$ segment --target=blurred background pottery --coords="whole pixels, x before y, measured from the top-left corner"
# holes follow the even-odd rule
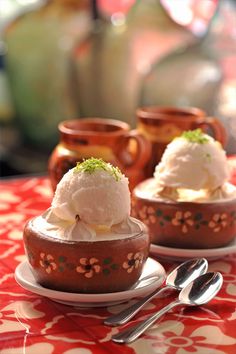
[[[12,21],[7,21],[2,37],[6,49],[4,59],[4,73],[6,74],[12,102],[13,114],[8,122],[10,134],[4,126],[4,136],[9,135],[5,145],[6,151],[5,163],[9,170],[13,169],[23,174],[42,172],[46,171],[48,155],[57,142],[57,126],[60,121],[77,117],[77,103],[73,98],[73,90],[70,86],[69,81],[70,66],[69,61],[71,51],[75,43],[80,43],[85,37],[92,27],[92,20],[90,12],[90,0],[45,0],[37,1],[38,5],[19,12]],[[8,8],[7,1],[0,1],[4,5]],[[28,1],[18,1],[22,3]]]
[[[219,76],[215,66],[197,66],[196,71],[199,75],[187,75],[193,66],[193,57],[204,41],[216,7],[218,0],[182,0],[181,5],[171,0],[119,0],[115,1],[105,0],[0,0],[0,41],[4,40],[4,67],[0,67],[0,80],[3,71],[4,77],[4,90],[9,90],[11,100],[5,100],[3,113],[6,117],[6,106],[10,117],[2,128],[4,132],[0,147],[5,152],[0,155],[1,175],[39,173],[46,172],[48,157],[57,142],[57,124],[67,119],[96,116],[121,120],[127,122],[132,128],[136,127],[135,108],[149,105],[194,106],[203,108],[209,116],[214,114],[207,109],[214,107],[211,92],[217,93]],[[229,109],[232,117],[229,132],[233,132],[233,101],[235,84],[231,75],[224,91],[226,100],[231,98],[229,107],[226,102],[222,116]],[[217,36],[222,32],[228,40],[220,41],[233,48],[234,12],[227,11],[225,24],[229,23],[230,31],[219,30]],[[10,8],[13,3],[26,9],[9,21],[5,20]],[[222,55],[226,54],[228,72],[234,70],[233,59],[229,51],[221,50]],[[170,60],[177,53],[183,53],[183,66],[178,68],[178,59]],[[204,48],[209,48],[210,55],[215,59],[214,47],[206,44]],[[235,153],[233,141],[230,137],[230,152]],[[181,89],[183,81],[188,84],[182,95]],[[209,95],[202,82],[210,85]],[[230,1],[221,2],[225,10]],[[207,107],[201,106],[202,98]],[[156,73],[160,62],[161,68]],[[0,97],[2,95],[0,81]],[[214,42],[208,39],[208,44]],[[164,61],[167,65],[161,66]],[[169,100],[167,105],[164,100]]]
[[[218,119],[213,117],[208,117],[204,111],[198,108],[193,107],[189,107],[159,106],[146,106],[138,108],[136,112],[137,120],[137,129],[145,138],[151,142],[152,146],[152,155],[145,168],[146,177],[152,177],[155,167],[159,162],[164,151],[168,143],[176,137],[181,135],[183,131],[192,130],[199,128],[210,134],[224,146],[226,142],[226,132],[224,127]]]
[[[71,78],[78,104],[78,116],[83,117],[100,116],[125,121],[134,128],[136,124],[135,117],[135,110],[138,105],[139,91],[142,79],[156,60],[186,42],[191,43],[195,37],[191,30],[173,20],[169,15],[161,1],[151,0],[133,0],[117,1],[98,0],[94,15],[94,27],[82,43],[78,43],[73,50],[71,62]]]
[[[222,123],[227,131],[228,139],[225,148],[228,154],[232,154],[236,152],[236,67],[236,1],[234,0],[215,1],[216,10],[204,35],[200,37],[198,36],[193,43],[183,43],[183,46],[176,49],[158,59],[152,66],[143,80],[140,92],[140,97],[139,106],[145,106],[155,105],[158,106],[197,107],[207,112],[207,115],[217,117]],[[196,6],[199,6],[199,10],[206,15],[208,12],[207,6],[214,6],[213,1],[207,1],[188,1]],[[184,18],[182,11],[177,10],[182,6],[178,2],[169,0],[169,4],[173,9],[173,13],[176,17],[179,13]],[[195,29],[201,29],[201,20],[196,23]],[[205,11],[202,6],[206,6]]]
[[[127,290],[136,283],[140,276],[144,265],[148,256],[150,240],[144,224],[141,233],[121,239],[90,242],[88,241],[68,241],[47,236],[34,227],[34,223],[32,218],[26,225],[24,232],[24,241],[26,252],[30,266],[36,281],[44,287],[62,291],[82,293],[103,293],[121,291]]]
[[[75,166],[77,162],[90,157],[101,158],[107,162],[119,167],[122,172],[129,178],[131,190],[140,182],[145,178],[143,169],[150,158],[151,152],[151,144],[142,135],[135,130],[130,130],[130,126],[124,122],[116,120],[99,118],[86,118],[82,119],[72,120],[65,121],[59,124],[60,142],[55,148],[50,157],[48,166],[49,170],[49,174],[54,191],[57,184],[65,173],[71,168]]]
[[[4,36],[7,48],[6,63],[6,69],[17,115],[18,126],[25,144],[36,147],[40,150],[52,149],[56,142],[56,136],[57,126],[60,121],[77,117],[77,107],[73,99],[68,80],[69,72],[69,58],[71,49],[75,43],[80,43],[91,29],[91,21],[89,10],[90,2],[86,0],[51,0],[34,11],[30,11],[16,18],[6,29]]]
[[[154,179],[149,179],[139,184],[134,190],[133,193],[132,215],[140,220],[147,225],[152,243],[163,246],[179,248],[206,249],[221,247],[228,245],[236,237],[236,198],[229,200],[213,201],[209,203],[179,202],[157,198],[147,191]]]

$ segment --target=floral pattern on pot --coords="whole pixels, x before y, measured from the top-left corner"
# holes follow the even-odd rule
[[[99,263],[99,260],[93,257],[89,258],[81,258],[79,261],[80,265],[76,267],[76,271],[79,273],[83,273],[86,278],[92,278],[94,275],[95,274],[100,272],[101,270],[101,266],[97,263]]]
[[[96,257],[85,258],[85,257],[79,259],[78,264],[75,264],[67,261],[67,258],[63,256],[60,256],[57,261],[53,255],[42,252],[41,251],[39,263],[42,268],[49,274],[53,271],[63,272],[67,270],[71,271],[75,271],[80,274],[89,279],[93,277],[97,274],[101,273],[105,276],[109,276],[114,271],[121,269],[129,273],[141,266],[143,262],[144,257],[143,253],[139,252],[135,253],[128,253],[125,259],[120,262],[122,264],[115,263],[111,256],[99,261]],[[33,267],[36,263],[32,264],[31,258],[29,258],[29,261]]]
[[[226,227],[228,223],[227,219],[228,217],[226,213],[218,214],[219,213],[215,214],[214,214],[211,221],[208,223],[209,227],[213,229],[214,232],[218,232],[222,229]]]
[[[146,225],[154,224],[156,222],[155,209],[151,206],[142,206],[144,207],[140,210],[139,215],[143,221]]]
[[[40,254],[40,258],[41,258],[39,262],[42,268],[45,268],[45,271],[49,274],[57,269],[57,265],[54,261],[54,257],[50,254],[46,254],[42,252]]]
[[[188,228],[194,225],[194,222],[192,218],[192,213],[189,211],[181,212],[183,211],[177,211],[174,217],[171,221],[174,226],[180,226],[183,233],[187,233],[188,232]]]
[[[152,206],[144,205],[139,209],[133,200],[133,205],[132,216],[134,215],[138,218],[148,226],[151,224],[158,224],[162,227],[172,224],[174,226],[179,227],[182,233],[187,234],[190,229],[193,228],[196,230],[200,230],[202,227],[206,227],[216,233],[228,227],[231,227],[236,224],[236,211],[227,212],[221,213],[214,213],[205,217],[204,217],[203,213],[199,212],[194,213],[189,210],[180,211],[176,211],[173,213],[165,213],[160,209],[156,209]]]
[[[123,268],[127,270],[128,273],[131,273],[134,269],[139,267],[142,262],[143,258],[143,255],[139,252],[135,253],[130,253],[127,255],[127,259],[123,264]]]

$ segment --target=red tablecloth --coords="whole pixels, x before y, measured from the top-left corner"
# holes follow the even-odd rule
[[[17,284],[14,278],[14,272],[17,265],[25,259],[22,237],[22,230],[27,219],[39,214],[48,207],[51,199],[51,190],[47,178],[36,178],[16,179],[0,182],[0,300],[0,354],[7,354],[59,354],[63,353],[68,354],[112,354],[127,353],[148,354],[157,353],[180,354],[195,353],[206,354],[210,353],[219,354],[236,354],[236,254],[230,255],[217,260],[211,261],[209,267],[211,271],[221,271],[224,277],[223,287],[215,299],[208,304],[198,308],[181,308],[174,310],[163,317],[153,328],[148,331],[137,341],[129,345],[118,345],[111,341],[111,335],[118,332],[119,328],[112,328],[103,325],[103,319],[127,306],[127,303],[105,308],[79,308],[63,305],[46,298],[25,290]],[[155,299],[141,311],[139,315],[132,322],[138,321],[164,305],[171,299],[165,298]],[[160,261],[167,271],[175,267],[175,263],[168,263]],[[133,298],[128,304],[134,303]]]

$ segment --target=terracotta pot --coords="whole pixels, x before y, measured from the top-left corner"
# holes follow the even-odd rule
[[[89,157],[102,158],[107,162],[119,167],[124,174],[129,178],[131,191],[135,185],[142,181],[145,177],[143,169],[151,155],[151,144],[139,133],[135,130],[130,130],[130,126],[126,123],[121,121],[101,118],[85,118],[83,119],[71,120],[65,121],[59,124],[60,138],[60,142],[53,151],[49,161],[49,173],[53,189],[55,190],[57,184],[65,173],[71,168],[75,166],[77,162]]]
[[[143,225],[143,230],[138,234],[122,239],[91,242],[92,241],[67,241],[47,236],[34,227],[34,218],[26,224],[24,231],[24,243],[29,263],[36,281],[44,287],[62,291],[81,293],[103,293],[121,291],[126,290],[132,286],[139,278],[148,255],[150,242],[145,225]]]
[[[200,109],[192,107],[187,108],[152,106],[138,108],[136,112],[137,120],[137,125],[138,131],[144,135],[152,144],[152,154],[145,168],[146,178],[152,177],[156,166],[160,160],[165,149],[168,143],[176,137],[181,135],[182,132],[188,130],[193,130],[199,128],[206,132],[210,131],[215,139],[219,141],[224,146],[226,142],[226,133],[225,129],[219,120],[213,117],[208,117],[205,112]]]
[[[134,190],[133,195],[132,215],[140,220],[148,226],[151,242],[163,246],[181,248],[212,248],[225,246],[231,242],[236,237],[236,197],[232,200],[228,201],[205,203],[161,201],[156,198],[151,196],[147,191],[148,186],[152,184],[153,179],[149,179],[139,184]]]

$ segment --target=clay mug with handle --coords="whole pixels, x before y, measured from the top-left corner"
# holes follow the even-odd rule
[[[49,175],[53,190],[55,190],[57,184],[65,173],[76,165],[76,163],[90,157],[101,158],[107,162],[119,167],[124,174],[129,178],[130,188],[131,190],[140,182],[145,178],[144,172],[143,168],[147,163],[151,155],[151,143],[136,130],[131,130],[129,125],[122,121],[110,119],[93,117],[91,118],[86,118],[63,121],[59,125],[60,141],[53,151],[49,159],[48,167],[49,171]]]

